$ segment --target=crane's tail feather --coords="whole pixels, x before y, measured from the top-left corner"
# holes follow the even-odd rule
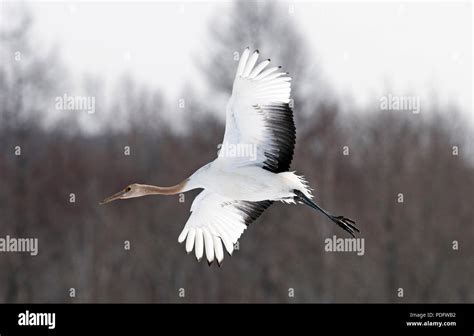
[[[335,216],[329,213],[320,207],[313,201],[309,198],[302,192],[299,190],[294,190],[295,195],[295,201],[302,203],[312,208],[321,212],[325,215],[340,227],[346,231],[353,237],[355,237],[355,232],[361,232],[355,225],[355,221],[349,218],[342,216]]]
[[[309,199],[313,198],[312,191],[312,189],[310,188],[308,183],[304,176],[294,174],[296,173],[294,172],[280,172],[282,173],[277,174],[282,177],[285,181],[290,190],[297,190],[304,194]],[[293,203],[294,199],[291,199],[292,203]]]

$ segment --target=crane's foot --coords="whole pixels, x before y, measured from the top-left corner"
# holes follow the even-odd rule
[[[317,204],[309,198],[302,192],[298,190],[293,190],[295,196],[294,198],[295,202],[299,202],[304,204],[312,208],[321,212],[325,215],[341,228],[348,232],[351,236],[355,238],[355,232],[360,232],[358,228],[355,225],[355,221],[349,218],[342,216],[335,216],[323,209]]]
[[[355,221],[349,218],[342,216],[336,216],[330,215],[329,217],[333,222],[346,231],[353,237],[355,238],[355,232],[360,232],[360,231],[355,225]]]

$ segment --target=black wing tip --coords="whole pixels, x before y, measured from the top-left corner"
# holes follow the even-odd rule
[[[264,111],[267,110],[270,117],[268,126],[273,129],[275,137],[274,141],[278,149],[276,152],[265,152],[266,159],[262,168],[274,173],[285,172],[289,170],[292,162],[296,140],[296,132],[292,110],[288,103],[271,103],[262,107]]]
[[[236,201],[235,206],[242,214],[244,221],[244,225],[249,226],[253,222],[258,219],[263,212],[274,202],[268,200],[266,201],[259,201],[255,202],[247,201]]]

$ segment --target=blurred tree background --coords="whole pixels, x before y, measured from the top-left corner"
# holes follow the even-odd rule
[[[474,196],[474,165],[467,148],[472,132],[461,113],[451,106],[440,106],[419,114],[397,111],[381,111],[376,104],[363,111],[345,113],[322,81],[319,70],[308,66],[314,57],[298,29],[288,17],[287,9],[269,2],[235,2],[230,13],[217,16],[209,28],[208,62],[197,62],[210,91],[222,96],[222,104],[207,104],[191,85],[181,93],[186,101],[184,110],[161,94],[126,76],[117,83],[114,103],[102,104],[103,89],[99,78],[91,78],[84,86],[85,94],[97,97],[96,132],[90,134],[82,129],[79,113],[69,113],[54,122],[47,122],[56,97],[68,91],[67,70],[53,53],[29,52],[38,46],[31,36],[32,16],[26,11],[0,34],[0,237],[38,237],[39,255],[0,253],[0,302],[473,302],[474,256],[473,200]],[[133,181],[164,185],[180,181],[202,165],[214,159],[224,132],[225,100],[229,97],[236,64],[233,54],[248,45],[257,46],[277,64],[283,64],[293,78],[293,93],[297,131],[297,144],[292,169],[307,176],[318,200],[324,207],[356,219],[365,242],[365,255],[324,252],[324,240],[333,236],[345,237],[341,230],[309,208],[275,204],[245,232],[234,256],[225,258],[222,268],[196,262],[177,241],[196,192],[186,194],[184,203],[176,197],[153,197],[114,203],[100,208],[98,201]],[[179,129],[172,125],[174,118],[184,125]],[[131,156],[124,155],[124,146],[130,146]],[[76,289],[76,298],[70,298],[70,288]],[[398,297],[398,288],[403,288],[404,298]],[[459,147],[459,155],[453,155],[453,146]],[[453,241],[459,242],[459,250],[453,250]],[[130,242],[130,250],[123,249],[126,241]],[[401,192],[405,202],[397,202]],[[179,297],[180,289],[184,289],[185,297]],[[71,193],[75,195],[75,203],[70,202]],[[289,296],[289,289],[294,289],[294,297]]]

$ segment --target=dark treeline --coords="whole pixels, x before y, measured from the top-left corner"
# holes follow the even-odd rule
[[[86,112],[70,113],[51,125],[43,123],[53,100],[66,90],[56,79],[60,66],[49,58],[27,53],[30,42],[27,18],[18,29],[2,32],[0,75],[0,236],[35,237],[39,239],[39,255],[0,253],[0,302],[474,302],[472,283],[474,276],[474,234],[472,201],[474,197],[474,168],[466,147],[468,129],[461,114],[448,107],[426,108],[419,114],[403,111],[381,111],[377,104],[357,113],[344,113],[336,100],[322,99],[317,69],[305,69],[311,58],[307,50],[296,57],[287,50],[299,50],[305,42],[278,6],[235,3],[231,20],[210,31],[211,62],[199,64],[208,80],[210,90],[228,94],[235,63],[231,56],[250,40],[287,67],[293,75],[297,134],[297,145],[292,169],[307,176],[321,205],[333,211],[356,219],[365,242],[365,255],[325,252],[325,238],[345,237],[345,233],[309,208],[275,204],[245,231],[235,255],[225,258],[222,268],[197,262],[176,240],[189,215],[189,210],[196,191],[181,197],[151,197],[99,206],[98,201],[132,182],[166,185],[178,182],[215,157],[224,131],[223,118],[216,117],[225,107],[202,103],[191,93],[184,95],[186,102],[184,110],[145,89],[130,90],[123,84],[120,106],[110,106],[90,117],[101,121],[100,131],[90,134],[80,131],[80,118],[87,116]],[[186,132],[175,132],[169,121],[175,113],[190,116]],[[128,112],[119,118],[131,127],[113,129],[118,108]],[[17,50],[23,50],[21,62],[14,58]],[[76,297],[70,298],[70,288],[75,288]],[[124,155],[124,146],[130,147],[130,155]],[[123,248],[128,241],[131,249]]]

